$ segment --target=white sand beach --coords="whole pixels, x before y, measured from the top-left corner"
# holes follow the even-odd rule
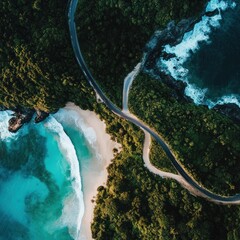
[[[106,133],[106,126],[104,122],[100,120],[97,114],[92,111],[87,110],[83,110],[74,104],[69,102],[64,109],[76,111],[78,113],[79,117],[84,123],[84,128],[88,127],[88,132],[94,131],[96,136],[96,140],[94,146],[91,146],[93,151],[93,157],[89,163],[87,171],[81,171],[82,182],[84,197],[84,202],[85,208],[81,226],[80,235],[79,240],[87,240],[92,239],[91,234],[91,230],[90,228],[93,216],[93,212],[95,204],[92,200],[93,200],[97,193],[97,188],[102,185],[105,186],[107,179],[107,167],[110,163],[113,158],[113,148],[121,149],[121,145],[111,140],[110,135]]]

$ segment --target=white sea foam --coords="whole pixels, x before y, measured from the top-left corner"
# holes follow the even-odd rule
[[[81,222],[83,216],[84,210],[83,196],[81,182],[80,172],[79,168],[79,164],[75,149],[70,139],[65,132],[61,124],[53,117],[49,117],[48,121],[45,123],[45,127],[51,132],[55,133],[56,139],[58,141],[59,147],[63,153],[70,166],[70,170],[71,182],[73,191],[68,197],[64,199],[62,213],[60,218],[56,222],[55,226],[60,227],[67,226],[70,234],[74,239],[77,239],[80,230]]]
[[[185,94],[188,96],[192,96],[191,97],[194,101],[196,104],[200,104],[204,102],[205,98],[205,95],[207,91],[206,87],[205,89],[202,89],[198,87],[194,84],[191,84],[189,82],[185,90]]]
[[[231,1],[226,2],[228,1],[218,0],[211,0],[208,4],[206,8],[207,13],[209,11],[214,11],[216,9],[220,9],[224,11],[225,10],[230,7],[232,8],[236,7],[236,3],[235,1],[229,2]]]
[[[224,11],[230,8],[236,8],[236,1],[210,0],[206,8],[206,12],[210,11],[214,11],[215,9],[219,9],[219,13],[212,17],[204,16],[202,17],[201,21],[196,24],[192,30],[184,34],[182,42],[175,46],[166,45],[163,50],[168,53],[175,54],[175,57],[165,60],[162,58],[157,62],[157,66],[162,69],[171,74],[175,79],[183,81],[187,83],[188,85],[185,91],[185,94],[193,99],[196,104],[209,103],[209,106],[216,103],[211,102],[206,100],[205,95],[208,89],[202,89],[193,84],[189,84],[188,75],[188,69],[184,68],[183,65],[191,54],[195,52],[200,48],[199,43],[203,42],[210,43],[210,34],[213,28],[219,28],[221,23],[222,17],[221,11]],[[225,102],[230,101],[238,104],[239,106],[239,101],[233,100],[234,98],[230,96],[224,96],[223,99],[225,100],[218,100],[221,102]]]
[[[209,102],[208,106],[209,105],[211,107],[212,107],[217,104],[220,104],[233,103],[239,106],[240,108],[240,96],[238,95],[233,94],[229,95],[223,96],[220,98],[215,102]]]
[[[18,133],[12,133],[8,131],[8,122],[13,116],[13,111],[8,110],[6,111],[0,111],[0,140],[7,142],[9,142],[13,140],[17,140],[19,137],[27,135],[29,131],[27,125],[24,125],[21,129],[16,132]]]
[[[17,138],[18,134],[19,133],[12,133],[8,131],[8,122],[11,117],[13,117],[10,115],[14,112],[10,111],[0,111],[0,140],[6,141],[10,141],[14,138]]]
[[[97,147],[97,137],[95,132],[93,128],[86,125],[86,124],[84,121],[76,111],[72,110],[61,109],[53,116],[60,122],[65,123],[68,125],[77,127],[77,128],[84,136],[89,145],[93,149],[94,149],[95,154],[99,161],[101,161],[101,156]]]

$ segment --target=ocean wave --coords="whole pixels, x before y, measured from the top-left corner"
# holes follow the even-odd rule
[[[60,169],[61,173],[55,171],[59,171],[59,169],[53,168],[48,169],[46,162],[45,162],[45,166],[48,172],[50,173],[55,184],[58,183],[59,176],[66,179],[59,182],[71,183],[65,190],[65,185],[63,186],[58,184],[59,189],[66,195],[61,195],[62,205],[63,206],[61,216],[57,219],[49,219],[46,223],[45,230],[53,233],[66,227],[68,228],[69,233],[73,239],[78,239],[82,219],[84,211],[84,206],[79,164],[74,146],[70,139],[65,132],[63,127],[54,117],[50,116],[48,120],[44,123],[40,123],[36,125],[31,122],[23,127],[16,133],[10,133],[8,130],[8,122],[14,112],[8,111],[0,111],[0,128],[1,130],[0,141],[9,142],[11,146],[21,140],[21,136],[29,134],[30,139],[32,135],[31,129],[37,128],[37,133],[46,139],[47,148],[54,145],[48,144],[53,141],[57,142],[58,147],[53,149],[53,152],[47,151],[50,156],[45,156],[45,161],[48,157],[52,161],[56,158],[57,164],[60,164],[59,168],[64,167]],[[21,172],[8,174],[6,176],[6,171],[0,168],[1,182],[0,196],[1,194],[0,208],[3,209],[5,204],[10,201],[9,207],[5,209],[5,213],[12,216],[22,223],[26,223],[29,214],[25,213],[25,207],[28,207],[24,199],[33,192],[40,193],[38,198],[43,202],[47,195],[47,186],[43,189],[41,181],[33,176],[25,177],[20,178],[20,175],[27,175],[23,171],[24,165]],[[39,227],[37,221],[41,221],[41,216],[35,219],[35,222],[28,226],[33,235],[33,240],[36,234],[34,229],[30,229],[35,226]],[[11,195],[13,191],[20,192],[16,198],[12,198]],[[60,150],[59,156],[54,155],[54,151],[58,150]],[[64,113],[62,117],[67,117],[68,114]],[[18,204],[13,203],[14,200],[18,201]],[[29,154],[31,154],[31,149],[29,149]],[[92,136],[93,141],[96,137]],[[59,157],[61,154],[63,158]],[[51,162],[48,164],[52,166]],[[4,186],[8,186],[5,189]]]
[[[238,105],[240,108],[240,96],[235,94],[230,94],[232,95],[228,95],[220,97],[217,101],[213,102],[213,101],[208,100],[208,106],[211,108],[215,106],[217,104],[221,105],[229,103],[232,103]]]
[[[73,144],[68,136],[64,131],[63,126],[51,115],[48,120],[45,124],[46,129],[52,132],[57,136],[56,139],[59,145],[59,149],[61,150],[63,154],[66,158],[70,167],[70,175],[73,192],[72,192],[64,199],[62,213],[59,219],[55,223],[55,227],[59,227],[68,226],[69,234],[74,238],[72,239],[77,239],[79,233],[84,210],[83,194],[82,190],[80,173],[79,164],[75,149]]]
[[[160,58],[157,63],[157,67],[164,70],[165,72],[169,74],[177,80],[183,81],[187,83],[187,86],[185,90],[185,94],[193,99],[196,104],[207,104],[210,108],[217,104],[229,103],[230,102],[235,103],[240,107],[239,97],[230,95],[221,97],[215,101],[208,100],[205,93],[209,90],[200,88],[194,84],[189,83],[188,75],[189,71],[182,65],[187,61],[191,54],[199,50],[200,46],[199,44],[203,42],[207,43],[211,43],[210,38],[210,34],[213,29],[218,29],[221,25],[222,15],[222,11],[229,9],[233,9],[237,6],[235,1],[211,0],[207,5],[206,12],[213,11],[217,9],[219,10],[219,13],[212,17],[204,16],[202,17],[201,21],[196,24],[192,30],[184,34],[183,41],[175,46],[166,45],[163,51],[170,54],[174,54],[174,57],[167,60]]]
[[[11,111],[0,111],[0,140],[5,141],[11,141],[13,139],[18,137],[18,133],[12,133],[8,131],[8,122],[12,116],[13,112]]]
[[[88,126],[87,125],[76,110],[68,109],[64,108],[66,109],[60,109],[54,116],[59,122],[64,123],[69,126],[75,126],[79,132],[80,131],[83,134],[88,144],[94,152],[96,158],[100,161],[102,160],[102,158],[99,152],[99,150],[97,144],[97,137],[95,132],[93,128]]]
[[[13,113],[15,112],[8,110],[4,111],[0,111],[0,140],[7,142],[14,141],[12,140],[17,140],[19,137],[27,135],[29,131],[28,128],[28,126],[24,125],[18,132],[14,133],[9,132],[8,129],[8,124],[9,120],[13,117]]]

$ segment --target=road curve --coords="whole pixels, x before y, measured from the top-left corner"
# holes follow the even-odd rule
[[[126,113],[127,111],[128,113],[128,101],[129,91],[132,84],[134,80],[141,70],[143,64],[143,60],[142,62],[138,63],[135,67],[133,71],[128,74],[124,80],[123,92],[122,103],[122,111]]]
[[[204,188],[199,185],[195,180],[191,178],[181,165],[176,159],[174,155],[170,149],[160,136],[153,130],[140,120],[136,118],[129,115],[129,114],[122,111],[110,101],[107,97],[103,92],[93,77],[85,62],[80,49],[76,28],[74,17],[77,9],[78,0],[71,0],[69,4],[68,15],[68,21],[71,41],[75,56],[80,67],[89,83],[100,97],[107,107],[115,114],[131,122],[142,129],[149,133],[161,146],[169,158],[171,162],[178,172],[187,183],[194,189],[200,193],[199,195],[217,203],[232,204],[240,204],[240,194],[232,196],[223,196],[215,194]]]

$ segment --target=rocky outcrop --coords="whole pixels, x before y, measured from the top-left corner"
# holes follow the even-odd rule
[[[49,113],[39,110],[36,110],[36,116],[34,121],[36,122],[34,123],[38,123],[44,121],[49,115]]]
[[[215,9],[214,11],[209,11],[205,13],[205,16],[210,17],[212,17],[218,14],[219,14],[220,9],[219,11],[219,9]]]
[[[10,109],[14,111],[13,117],[9,120],[9,125],[8,130],[11,132],[16,132],[26,123],[30,122],[32,118],[36,111],[36,116],[34,120],[36,124],[37,123],[44,121],[49,115],[50,114],[43,111],[37,109],[37,110],[30,109],[26,108],[18,107],[19,108],[12,109]],[[6,108],[5,108],[2,110],[6,110]]]
[[[8,109],[7,108],[1,105],[0,106],[0,111],[4,111]]]
[[[22,108],[18,108],[14,111],[16,112],[12,115],[15,117],[12,117],[9,121],[9,125],[8,130],[11,132],[16,132],[26,123],[30,122],[32,118],[35,111],[31,109]]]
[[[181,42],[185,33],[192,30],[194,28],[195,24],[199,22],[203,16],[212,17],[220,13],[218,8],[213,11],[203,12],[198,18],[182,19],[177,25],[173,20],[168,24],[166,28],[161,31],[156,31],[150,40],[146,45],[144,51],[145,55],[143,71],[148,74],[155,78],[160,80],[168,86],[173,90],[173,96],[180,102],[194,102],[191,98],[185,95],[186,83],[179,81],[175,80],[172,76],[165,73],[163,69],[158,66],[158,62],[160,58],[167,60],[176,56],[174,55],[176,54],[164,52],[164,48],[166,45],[175,46]],[[231,119],[238,124],[240,123],[240,108],[236,104],[232,104],[228,103],[230,104],[216,105],[213,109],[216,111],[227,116]]]
[[[214,110],[221,113],[225,115],[234,121],[235,123],[240,124],[240,109],[237,105],[232,103],[227,103],[229,104],[223,104],[219,105],[221,104],[216,105],[213,109]]]
[[[167,45],[172,45],[170,46],[176,45],[181,42],[185,33],[191,30],[194,26],[199,20],[194,19],[190,18],[192,19],[185,19],[181,20],[177,25],[174,21],[171,21],[167,26],[167,28],[161,31],[156,31],[150,40],[146,45],[144,50],[145,54],[145,64],[144,68],[149,69],[153,69],[156,67],[156,63],[157,59],[161,58],[168,59],[174,57],[174,54],[170,54],[163,51],[164,46]]]
[[[194,28],[195,24],[202,20],[202,16],[212,17],[219,13],[218,8],[213,11],[203,12],[199,16],[194,18],[184,19],[177,23],[177,24],[173,21],[169,22],[166,28],[160,31],[156,31],[153,35],[150,40],[146,45],[144,49],[144,53],[145,57],[144,62],[144,71],[149,72],[154,75],[159,75],[159,71],[157,65],[157,61],[161,58],[167,60],[174,57],[175,55],[171,53],[168,53],[163,50],[166,45],[174,46],[182,42],[185,33],[190,31]]]
[[[181,81],[176,81],[173,77],[162,72],[160,72],[160,78],[161,78],[163,83],[165,83],[168,87],[172,89],[172,94],[175,99],[177,99],[178,102],[187,102],[189,103],[194,101],[189,97],[185,95],[185,89],[187,85],[187,84]]]
[[[195,24],[199,22],[203,16],[213,17],[217,14],[219,14],[219,10],[215,9],[214,11],[210,11],[202,13],[199,17],[186,19],[181,20],[177,25],[174,21],[169,22],[169,23],[166,28],[160,31],[156,31],[153,35],[149,42],[146,45],[144,50],[145,56],[145,66],[143,66],[147,69],[153,69],[157,59],[161,57],[166,60],[170,58],[174,57],[174,54],[164,52],[163,49],[166,45],[174,46],[180,43],[183,39],[183,37],[185,33],[190,31],[194,28]]]
[[[173,89],[173,93],[175,97],[178,101],[189,102],[193,100],[184,94],[186,86],[186,84],[180,81],[176,81],[173,77],[167,74],[157,66],[158,59],[162,58],[167,60],[175,56],[174,54],[163,51],[164,46],[168,44],[171,45],[176,45],[182,41],[184,34],[192,29],[197,22],[199,22],[203,14],[198,18],[183,19],[177,24],[173,21],[170,22],[164,30],[160,31],[156,31],[150,40],[146,45],[144,50],[145,56],[144,62],[144,66],[143,70],[147,73],[160,80],[172,89]],[[211,13],[212,15],[217,13]]]

